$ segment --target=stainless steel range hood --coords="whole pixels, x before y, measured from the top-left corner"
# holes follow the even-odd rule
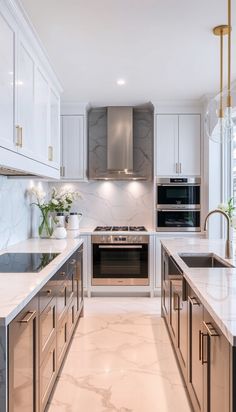
[[[140,175],[133,170],[133,155],[134,151],[133,144],[133,107],[120,106],[118,107],[108,107],[107,110],[107,169],[106,173],[96,177],[96,180],[146,180],[146,177]]]

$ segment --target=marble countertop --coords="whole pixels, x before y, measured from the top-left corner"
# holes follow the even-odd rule
[[[225,259],[225,241],[221,240],[214,240],[189,238],[187,239],[167,239],[161,241],[168,253],[172,256],[183,271],[184,276],[189,284],[213,318],[215,322],[232,345],[236,346],[236,268],[189,268],[180,257],[178,253],[213,253],[232,265],[236,266],[236,256],[232,259]]]
[[[11,321],[39,291],[73,253],[83,242],[83,240],[79,238],[75,239],[65,239],[61,240],[51,239],[31,239],[21,242],[6,249],[1,250],[0,254],[3,254],[7,252],[20,253],[38,253],[59,253],[59,255],[42,270],[37,273],[0,273],[1,278],[0,297],[0,326],[4,325],[8,325]]]

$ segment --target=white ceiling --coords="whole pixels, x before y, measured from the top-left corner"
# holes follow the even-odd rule
[[[136,104],[158,100],[199,99],[205,94],[216,92],[218,87],[218,65],[219,39],[211,35],[211,30],[215,25],[227,23],[227,0],[64,0],[21,0],[22,4],[40,37],[64,89],[62,99],[66,101],[89,102],[95,105],[122,104]],[[234,18],[233,25],[233,78],[236,78],[236,10],[232,10]],[[128,83],[124,86],[116,86],[117,78],[125,78]]]

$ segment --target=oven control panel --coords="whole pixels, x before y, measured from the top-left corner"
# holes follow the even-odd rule
[[[149,242],[149,235],[92,235],[92,243],[95,244],[99,244],[103,243],[110,244],[148,244]]]

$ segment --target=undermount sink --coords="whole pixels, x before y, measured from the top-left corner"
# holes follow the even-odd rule
[[[193,268],[233,268],[234,266],[221,260],[219,257],[212,253],[200,254],[196,253],[190,254],[185,253],[187,254],[179,254],[180,258],[184,261],[187,266]]]

